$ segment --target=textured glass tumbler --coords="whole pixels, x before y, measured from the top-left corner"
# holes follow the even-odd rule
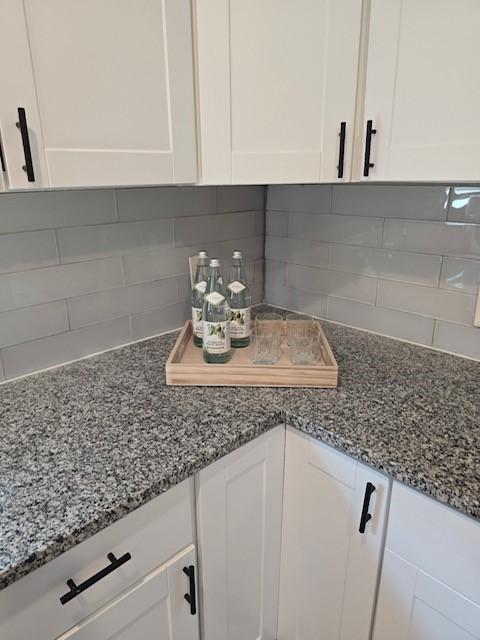
[[[312,365],[318,363],[320,356],[320,335],[319,326],[317,322],[310,320],[296,320],[291,322],[293,326],[290,329],[290,334],[286,333],[290,348],[290,358],[292,363],[296,365]]]
[[[276,363],[280,359],[282,334],[283,327],[282,316],[275,313],[268,313],[264,314],[260,314],[254,319],[252,330],[253,356],[253,363],[258,364],[270,365]]]

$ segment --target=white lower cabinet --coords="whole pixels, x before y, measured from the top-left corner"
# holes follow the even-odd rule
[[[272,640],[277,637],[278,595],[281,531],[285,429],[280,426],[226,456],[200,472],[197,477],[197,529],[200,575],[199,581],[202,635],[203,640]]]
[[[185,593],[190,597],[194,597],[194,592],[190,593],[189,567],[195,566],[195,550],[192,546],[150,574],[138,585],[73,629],[61,636],[60,640],[131,640],[135,638],[143,640],[197,640],[199,636],[198,631],[198,617],[195,612],[195,600],[191,600],[194,604],[193,614],[190,605],[185,599]]]
[[[366,640],[370,637],[379,567],[384,536],[389,489],[389,478],[295,430],[287,429],[281,575],[278,640]]]
[[[123,640],[127,638],[168,640],[172,639],[193,640],[198,637],[198,615],[192,615],[184,594],[190,595],[190,579],[183,571],[183,567],[196,566],[195,559],[193,508],[193,479],[188,479],[26,576],[0,592],[0,640],[53,640],[57,638],[74,638],[78,640]],[[167,618],[169,635],[164,631],[165,611]]]
[[[394,483],[385,553],[375,623],[374,640],[480,640],[480,527],[478,523],[447,507],[398,483]]]

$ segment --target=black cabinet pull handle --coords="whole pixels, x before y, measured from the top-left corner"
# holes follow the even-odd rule
[[[373,128],[373,123],[372,119],[367,121],[366,135],[365,148],[364,165],[364,169],[363,174],[365,177],[369,176],[370,168],[375,167],[374,163],[370,162],[371,150],[371,146],[372,136],[376,134],[377,130]]]
[[[376,488],[371,482],[367,482],[365,491],[363,504],[360,522],[359,529],[359,533],[365,533],[366,523],[371,520],[372,516],[369,512],[370,499],[372,494],[376,489]]]
[[[60,600],[61,604],[64,605],[74,598],[117,569],[131,559],[131,554],[127,553],[117,559],[113,553],[108,553],[107,557],[110,562],[110,564],[77,586],[73,579],[69,579],[66,583],[70,590],[61,597]]]
[[[339,145],[339,155],[337,168],[338,172],[338,178],[343,178],[344,174],[344,159],[345,151],[346,129],[346,122],[340,122],[340,129],[339,136],[340,140]]]
[[[18,111],[18,116],[19,120],[16,124],[17,128],[19,128],[21,133],[23,147],[25,160],[25,165],[21,168],[26,172],[27,176],[28,182],[34,182],[35,178],[32,159],[30,143],[27,123],[25,109],[19,106]]]
[[[189,593],[184,595],[185,600],[189,603],[190,607],[190,611],[191,615],[196,615],[196,598],[195,575],[195,569],[194,565],[189,565],[188,567],[184,567],[183,572],[188,576],[189,580]]]

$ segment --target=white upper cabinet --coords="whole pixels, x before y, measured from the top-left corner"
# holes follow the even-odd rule
[[[369,178],[373,180],[435,181],[476,180],[480,179],[480,84],[478,77],[480,18],[480,3],[475,0],[371,0],[365,107],[363,128],[370,119],[376,132],[372,138]],[[365,173],[363,165],[359,173],[362,177]]]
[[[197,178],[191,17],[189,0],[47,0],[0,0],[0,52],[2,60],[9,61],[0,68],[0,125],[7,167],[8,183],[11,188],[159,184],[195,182]],[[17,129],[18,107],[24,108],[28,129]],[[29,141],[32,159],[32,171],[22,171],[22,165],[29,165],[25,140]]]
[[[201,178],[203,183],[267,183],[332,181],[338,179],[341,122],[345,123],[345,147],[343,165],[343,180],[350,177],[361,21],[361,0],[196,0],[199,112],[201,135]]]
[[[324,445],[291,429],[287,428],[281,574],[278,640],[369,640],[374,607],[378,572],[382,550],[388,502],[389,478]]]

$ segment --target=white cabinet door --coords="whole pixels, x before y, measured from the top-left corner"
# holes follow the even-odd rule
[[[375,132],[372,142],[370,180],[478,180],[480,176],[480,84],[478,80],[478,34],[480,30],[480,2],[474,0],[372,0],[369,34],[365,114],[365,122],[372,119]]]
[[[399,483],[394,481],[392,493],[385,554],[382,571],[373,640],[480,640],[480,526],[478,522]]]
[[[376,616],[374,640],[480,640],[480,607],[470,600],[422,571],[393,552],[386,550],[383,564],[382,577]]]
[[[382,548],[390,481],[384,476],[323,444],[288,428],[286,446],[285,488],[278,640],[368,640],[371,629],[379,564]],[[363,514],[364,532],[360,531]]]
[[[285,428],[281,426],[247,444],[200,472],[198,476],[197,514],[198,541],[200,572],[200,601],[202,608],[202,637],[207,640],[276,640],[277,634],[278,593],[283,483],[283,469]]]
[[[362,5],[360,0],[196,0],[196,13],[201,141],[202,182],[207,184],[226,183],[265,183],[333,181],[338,177],[339,137],[341,121],[346,123],[344,179],[350,175]]]
[[[193,182],[197,179],[191,21],[189,0],[50,0],[0,0],[0,30],[9,34],[8,42],[0,45],[3,60],[11,60],[0,73],[1,86],[0,115],[11,187],[20,188],[30,186],[21,168],[23,151],[20,134],[15,125],[17,107],[24,107],[28,121],[34,168],[38,174],[34,183],[56,187]],[[12,40],[13,51],[7,43]]]
[[[197,640],[199,636],[197,614],[192,615],[189,604],[185,599],[185,594],[190,595],[189,579],[182,569],[195,565],[195,550],[192,546],[152,573],[124,595],[94,614],[88,619],[61,636],[60,640],[130,640],[134,639],[149,640]]]

